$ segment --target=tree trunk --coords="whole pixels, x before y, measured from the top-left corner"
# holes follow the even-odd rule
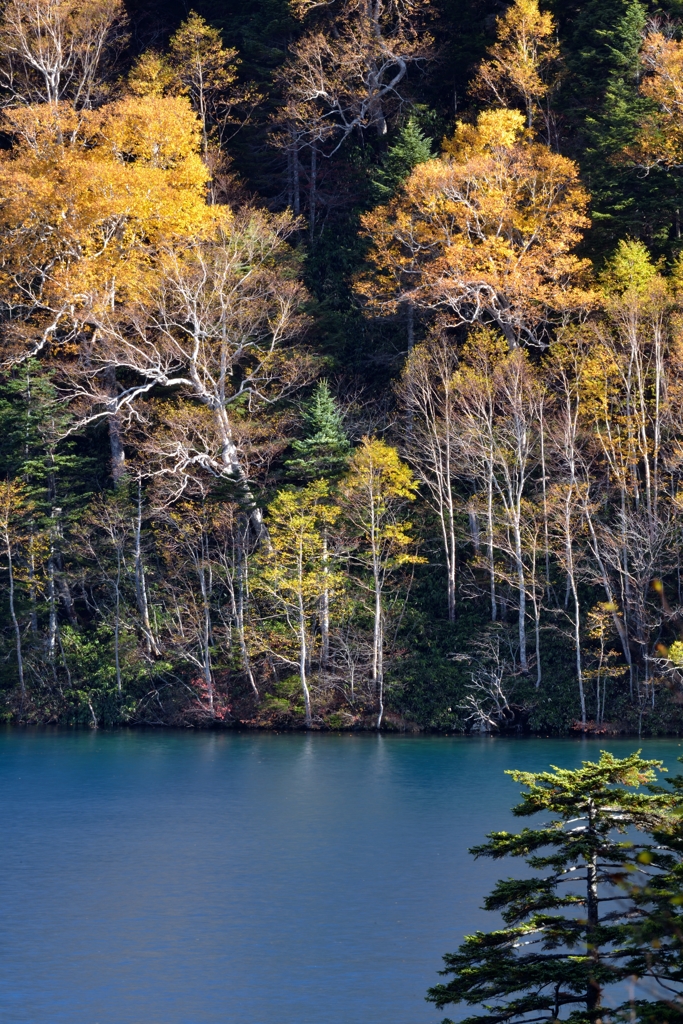
[[[115,485],[118,485],[125,474],[126,467],[125,460],[125,453],[122,440],[122,434],[120,417],[118,413],[114,412],[108,416],[108,424],[111,460],[111,475]],[[116,372],[114,367],[109,367],[105,373],[105,387],[115,405],[116,399]]]
[[[373,686],[378,699],[379,712],[376,727],[379,731],[381,725],[384,711],[383,692],[383,624],[381,592],[381,583],[378,572],[375,572],[375,591],[373,668]]]
[[[37,634],[38,628],[37,597],[35,563],[35,543],[34,524],[31,522],[31,530],[29,540],[29,595],[31,610],[31,630],[33,634]]]
[[[528,661],[526,647],[526,585],[524,567],[522,556],[522,545],[519,524],[516,520],[513,526],[515,545],[515,558],[517,567],[518,587],[519,609],[518,630],[520,650],[520,664],[522,672],[528,673]]]
[[[597,855],[594,851],[586,862],[587,880],[586,915],[587,919],[587,939],[590,955],[597,967],[599,963],[599,950],[591,940],[599,925],[598,876]],[[590,977],[587,988],[586,999],[587,1013],[592,1014],[599,1009],[601,1001],[601,988],[598,982]],[[593,802],[589,799],[588,816],[588,834],[590,838],[596,839]]]
[[[203,671],[211,716],[214,717],[214,693],[211,666],[210,648],[211,644],[211,622],[209,589],[207,583],[205,566],[200,562],[198,574],[202,599],[203,623]]]
[[[237,591],[236,614],[238,637],[243,668],[247,675],[253,692],[257,700],[260,700],[260,695],[255,682],[245,637],[244,618],[245,601],[247,582],[247,563],[241,521],[238,525],[237,538]],[[243,529],[248,530],[248,524]]]
[[[543,504],[543,518],[545,561],[546,587],[546,591],[550,591],[550,551],[547,496],[547,477],[545,451],[545,423],[543,413],[543,405],[541,402],[539,412],[539,425],[541,466],[542,482]]]
[[[48,659],[54,668],[54,662],[56,649],[57,629],[57,614],[54,559],[54,547],[51,541],[50,553],[48,561],[48,606],[49,610],[48,617]]]
[[[320,606],[321,644],[321,668],[326,669],[329,663],[329,638],[330,634],[329,619],[329,589],[326,581],[329,574],[329,562],[327,530],[325,529],[323,535],[323,551],[322,555],[323,571],[325,582],[321,599]]]
[[[406,306],[406,324],[407,346],[408,355],[410,354],[414,347],[415,336],[414,323],[414,303],[408,299],[405,304]]]
[[[26,694],[24,668],[20,628],[16,614],[15,603],[15,589],[13,563],[10,538],[8,533],[6,532],[4,537],[6,554],[8,562],[9,590],[9,602],[10,614],[15,634],[15,640],[21,697],[21,706],[23,711],[26,698]]]
[[[222,459],[227,475],[236,481],[242,493],[242,500],[254,533],[258,541],[270,546],[268,534],[263,518],[262,510],[257,505],[246,475],[241,465],[237,448],[232,437],[232,432],[228,415],[225,408],[215,410],[222,443]]]
[[[301,212],[300,191],[300,168],[299,151],[297,147],[293,145],[292,150],[292,175],[293,197],[293,211],[295,216],[299,217]]]
[[[141,544],[142,505],[141,479],[138,475],[137,502],[134,537],[135,541],[134,555],[136,600],[141,620],[148,655],[159,656],[160,652],[151,626],[146,588],[146,583]]]
[[[310,177],[309,188],[309,228],[311,241],[314,241],[314,236],[316,223],[317,181],[317,151],[314,143],[311,147]]]
[[[117,687],[117,693],[121,696],[122,690],[120,663],[119,639],[120,635],[120,592],[121,570],[121,551],[117,546],[117,566],[116,589],[115,612],[115,664]]]
[[[455,530],[455,516],[450,485],[449,481],[447,497],[448,507],[447,511],[448,519],[446,531],[446,549],[448,578],[447,583],[448,595],[448,614],[449,622],[454,623],[456,619],[457,568],[457,544]]]
[[[490,465],[488,468],[487,491],[487,540],[489,571],[491,614],[491,622],[497,621],[497,608],[495,578],[494,547],[493,524],[493,469]]]
[[[586,724],[586,711],[585,696],[583,680],[580,635],[580,608],[577,590],[572,571],[571,582],[571,586],[575,612],[574,619],[574,636],[577,678],[579,686],[579,690],[582,726],[585,728]]]
[[[309,729],[312,723],[310,693],[307,682],[307,675],[306,671],[307,659],[306,622],[302,590],[302,582],[300,578],[298,602],[300,645],[300,656],[299,660],[300,676],[305,705],[305,720],[306,728]]]

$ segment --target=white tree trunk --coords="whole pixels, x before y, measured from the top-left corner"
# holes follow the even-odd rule
[[[134,536],[135,543],[134,554],[136,602],[140,616],[148,655],[159,656],[160,653],[150,620],[141,542],[142,512],[142,503],[141,480],[138,476],[137,503]]]
[[[11,541],[7,531],[4,536],[5,544],[5,550],[8,562],[9,590],[9,605],[11,618],[15,635],[15,641],[21,697],[22,711],[25,704],[26,694],[24,668],[20,626],[16,615],[15,602],[15,588],[13,562],[11,545]]]

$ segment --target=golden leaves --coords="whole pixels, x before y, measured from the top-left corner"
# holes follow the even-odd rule
[[[669,166],[677,166],[683,162],[683,43],[667,37],[661,31],[652,31],[646,36],[641,53],[641,61],[646,71],[640,87],[641,94],[652,102],[654,110],[642,119],[636,144],[627,151],[627,155],[645,167],[660,163]]]
[[[371,258],[376,275],[359,282],[359,290],[376,302],[389,305],[409,299],[431,309],[440,308],[456,315],[456,322],[475,322],[484,314],[498,323],[510,341],[528,334],[548,319],[549,311],[562,309],[576,298],[590,264],[572,252],[589,223],[586,214],[589,197],[579,181],[577,165],[527,137],[519,111],[485,111],[474,126],[458,126],[453,142],[446,144],[444,157],[418,165],[405,183],[404,189],[388,206],[378,208],[363,217],[364,232],[373,239]]]
[[[515,0],[503,16],[497,18],[497,42],[488,50],[488,58],[481,63],[470,89],[471,93],[506,105],[510,100],[522,99],[527,115],[527,124],[531,127],[540,103],[556,83],[559,73],[560,53],[553,16],[547,12],[540,12],[537,0]]]
[[[157,248],[175,238],[202,235],[227,218],[227,211],[206,206],[208,173],[199,156],[201,129],[186,97],[124,99],[95,111],[75,111],[66,104],[13,109],[5,114],[5,123],[16,139],[14,149],[0,161],[0,187],[5,200],[0,211],[0,229],[3,235],[3,280],[7,289],[25,290],[25,274],[41,276],[41,302],[57,307],[67,303],[76,308],[95,300],[110,303],[142,286]]]

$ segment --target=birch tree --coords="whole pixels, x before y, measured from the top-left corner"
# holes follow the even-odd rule
[[[200,447],[204,435],[194,432],[191,444],[176,433],[166,464],[158,472],[188,478],[196,470],[235,481],[258,537],[263,531],[262,514],[256,503],[232,422],[233,411],[245,407],[253,411],[291,394],[310,374],[310,364],[301,352],[296,359],[288,345],[303,329],[302,305],[305,293],[297,278],[293,256],[286,242],[293,223],[287,215],[275,217],[249,209],[214,237],[164,249],[158,255],[158,272],[136,299],[111,313],[93,308],[90,318],[93,330],[81,349],[82,356],[77,373],[72,375],[72,398],[91,406],[81,420],[81,426],[117,413],[133,412],[153,388],[180,395],[202,406],[210,416],[219,449]],[[101,389],[102,374],[110,367],[131,374],[132,385],[121,390],[114,403]]]
[[[342,575],[330,567],[326,537],[329,530],[337,521],[341,511],[340,507],[330,501],[329,489],[326,481],[315,481],[299,491],[281,491],[269,506],[267,521],[271,544],[269,550],[261,552],[252,583],[253,588],[264,596],[274,608],[276,615],[284,618],[284,634],[277,628],[269,630],[268,646],[279,659],[298,668],[305,709],[305,724],[308,729],[312,724],[312,715],[309,676],[314,644],[313,627],[323,593],[332,594],[342,586]],[[290,653],[292,646],[298,652],[295,660]]]
[[[0,17],[0,82],[7,102],[22,105],[40,103],[54,105],[65,101],[77,109],[88,109],[104,99],[113,76],[116,60],[127,40],[125,7],[120,0],[7,0]]]
[[[457,558],[457,512],[458,508],[457,481],[460,474],[461,424],[457,415],[457,400],[454,394],[456,370],[458,366],[457,354],[451,339],[443,332],[416,347],[409,355],[397,391],[407,414],[403,431],[403,450],[406,458],[427,490],[438,519],[446,562],[448,619],[454,623],[456,614]]]
[[[406,504],[416,499],[418,484],[408,466],[401,461],[396,450],[382,441],[366,437],[352,456],[349,473],[343,483],[343,510],[356,542],[352,557],[354,562],[367,576],[367,582],[361,577],[360,582],[372,595],[373,639],[371,682],[379,707],[376,728],[381,728],[384,711],[385,676],[384,671],[386,612],[386,591],[398,572],[411,565],[426,561],[415,553],[415,541],[411,533],[412,525],[405,517]]]
[[[559,321],[588,301],[586,294],[588,263],[573,252],[589,222],[586,217],[588,197],[579,180],[577,165],[527,136],[521,111],[495,109],[481,112],[475,126],[459,122],[441,157],[417,165],[392,203],[362,216],[363,231],[371,240],[371,270],[360,277],[356,288],[378,310],[393,311],[405,301],[440,315],[447,326],[494,324],[505,337],[511,349],[522,344],[545,344],[550,323]]]
[[[486,58],[481,63],[470,86],[470,92],[477,97],[494,100],[500,106],[507,107],[512,102],[521,101],[525,111],[528,129],[532,128],[540,113],[544,114],[547,141],[550,145],[549,110],[543,111],[542,104],[547,99],[559,77],[560,54],[555,21],[551,13],[540,11],[537,0],[516,0],[496,21],[496,42],[488,49]]]

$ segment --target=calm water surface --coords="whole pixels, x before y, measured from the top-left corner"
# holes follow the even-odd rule
[[[2,922],[0,933],[0,1021],[11,1024],[434,1024],[443,1016],[424,1002],[425,989],[436,981],[441,953],[455,948],[465,932],[496,924],[492,916],[479,909],[483,896],[506,866],[473,861],[466,850],[489,830],[508,827],[518,787],[502,773],[507,768],[539,769],[551,762],[568,767],[596,754],[600,743],[573,741],[331,736],[144,733],[34,733],[0,732],[0,875]],[[672,769],[683,750],[677,741],[642,741],[645,756],[661,757]],[[622,756],[637,746],[636,741],[605,741],[601,744]]]

